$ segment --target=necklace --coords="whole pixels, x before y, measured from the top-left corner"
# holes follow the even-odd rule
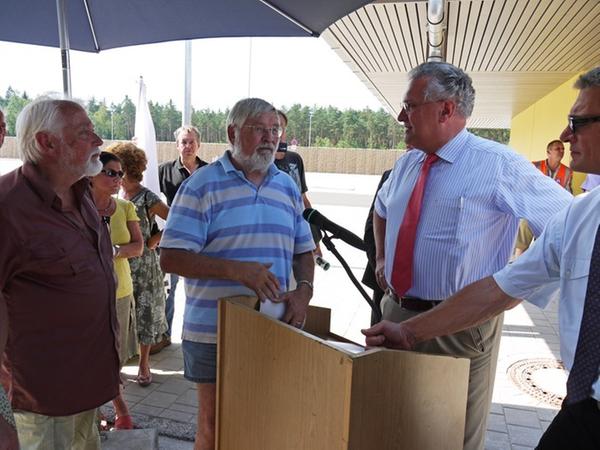
[[[97,208],[98,213],[100,213],[100,215],[106,215],[107,212],[112,209],[113,204],[113,200],[112,197],[109,197],[109,199],[108,206],[105,208]]]

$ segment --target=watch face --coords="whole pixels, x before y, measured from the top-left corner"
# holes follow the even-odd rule
[[[280,142],[278,147],[277,152],[286,152],[288,147],[287,143],[285,142]]]

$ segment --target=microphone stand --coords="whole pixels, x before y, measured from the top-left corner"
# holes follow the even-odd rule
[[[355,286],[357,288],[371,308],[380,318],[381,316],[381,311],[380,306],[375,304],[365,291],[361,284],[356,278],[347,263],[337,250],[332,240],[337,237],[334,235],[329,236],[325,230],[321,230],[323,234],[322,241],[325,245],[325,246],[338,260]]]

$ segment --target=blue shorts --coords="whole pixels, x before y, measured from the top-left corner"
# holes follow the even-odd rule
[[[183,340],[182,345],[184,364],[184,378],[195,383],[216,383],[217,348],[217,344],[201,343],[191,341]]]

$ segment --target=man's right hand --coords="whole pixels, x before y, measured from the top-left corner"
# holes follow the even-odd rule
[[[237,274],[238,281],[255,292],[261,301],[265,301],[267,299],[275,299],[279,298],[280,287],[278,279],[269,269],[272,265],[272,263],[264,264],[256,262],[240,262]]]
[[[375,275],[377,283],[381,289],[385,292],[388,287],[385,277],[385,263],[384,258],[377,258],[376,260]]]
[[[390,348],[405,350],[409,350],[413,349],[416,343],[416,339],[408,327],[402,323],[395,323],[385,320],[383,320],[370,328],[361,330],[361,331],[366,337],[366,343],[367,347],[373,347],[382,346]]]

